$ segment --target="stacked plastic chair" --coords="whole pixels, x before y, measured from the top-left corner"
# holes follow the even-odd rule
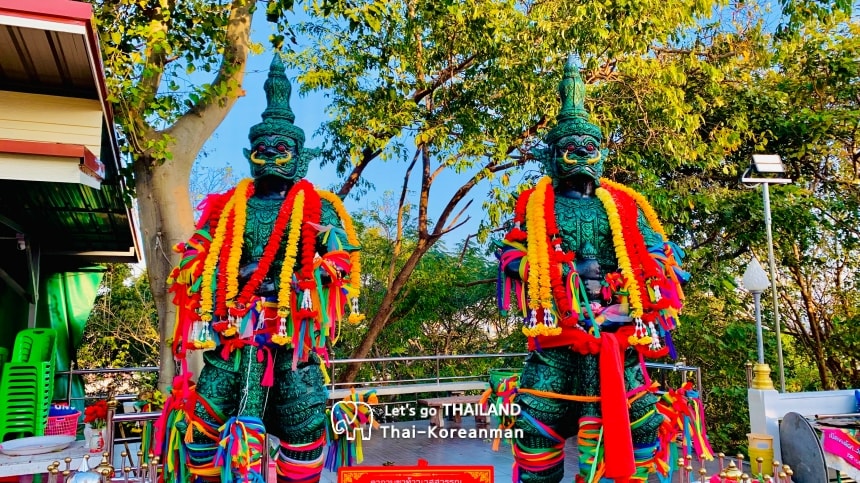
[[[16,336],[11,360],[3,365],[0,380],[0,441],[6,441],[11,436],[36,436],[43,435],[46,427],[52,398],[54,377],[54,359],[56,344],[56,335],[53,329],[25,329]]]

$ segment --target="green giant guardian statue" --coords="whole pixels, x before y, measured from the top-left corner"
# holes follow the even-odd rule
[[[577,481],[598,481],[601,477],[622,481],[646,481],[648,473],[665,467],[667,439],[661,438],[660,428],[668,420],[657,408],[658,399],[644,366],[645,359],[674,353],[670,332],[676,325],[683,298],[681,284],[688,276],[679,267],[681,251],[668,241],[654,211],[643,197],[629,188],[601,177],[608,154],[600,128],[590,122],[585,106],[585,86],[572,60],[568,60],[560,86],[561,107],[556,124],[544,138],[546,146],[535,153],[547,174],[532,188],[518,197],[513,228],[507,233],[500,252],[500,308],[507,310],[512,289],[521,307],[530,352],[518,381],[515,400],[522,412],[514,424],[524,435],[513,443],[516,466],[515,482],[557,482],[562,480],[565,439],[577,436],[581,467]]]
[[[304,132],[293,124],[295,117],[289,105],[291,88],[279,55],[275,55],[264,87],[268,104],[261,121],[249,130],[250,149],[244,149],[253,175],[228,192],[209,196],[202,205],[202,215],[192,239],[176,248],[183,255],[169,281],[178,313],[173,349],[182,370],[174,382],[157,434],[165,465],[165,481],[262,481],[261,460],[266,449],[264,434],[270,434],[281,440],[277,460],[278,482],[317,482],[322,471],[326,436],[326,346],[337,338],[337,326],[344,318],[354,323],[362,319],[355,306],[359,288],[358,241],[349,217],[337,195],[316,189],[305,178],[311,155],[304,147]],[[205,365],[195,385],[185,363],[187,350],[204,350]]]

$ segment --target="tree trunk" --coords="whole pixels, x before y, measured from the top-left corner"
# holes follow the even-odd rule
[[[173,363],[172,342],[176,316],[176,309],[167,290],[166,282],[172,268],[178,261],[177,253],[172,250],[174,246],[187,240],[193,232],[194,226],[193,213],[188,192],[190,170],[194,160],[180,156],[160,164],[146,158],[138,159],[134,164],[136,188],[144,253],[153,297],[156,305],[159,321],[159,331],[161,335],[160,354],[161,368],[158,381],[159,389],[165,390],[174,377],[176,368]]]
[[[161,390],[167,389],[176,372],[171,349],[176,316],[176,310],[167,291],[166,280],[179,258],[172,247],[189,239],[194,229],[193,213],[188,189],[190,172],[202,146],[224,119],[240,94],[247,58],[250,48],[250,24],[255,2],[248,0],[233,0],[224,32],[223,58],[217,74],[212,82],[213,92],[200,99],[172,125],[159,132],[146,122],[145,106],[156,101],[156,95],[165,63],[165,56],[154,54],[148,58],[146,68],[151,69],[154,75],[142,77],[137,87],[143,92],[139,105],[115,104],[118,120],[128,132],[135,132],[139,138],[135,146],[133,166],[142,240],[143,255],[147,264],[151,288],[159,319],[161,369],[158,383]],[[199,372],[201,357],[189,358],[189,368]],[[166,150],[155,153],[147,150],[160,145],[160,141],[167,141]],[[155,28],[165,31],[169,28],[167,23],[156,24]],[[155,160],[167,157],[163,162]],[[151,53],[159,50],[146,50]]]
[[[438,238],[421,239],[413,252],[387,290],[378,310],[371,321],[367,332],[361,342],[351,355],[351,358],[364,358],[370,351],[375,341],[381,332],[388,324],[395,309],[394,303],[422,257],[432,246]],[[351,363],[346,366],[345,371],[337,377],[338,381],[345,383],[354,382],[362,363]]]

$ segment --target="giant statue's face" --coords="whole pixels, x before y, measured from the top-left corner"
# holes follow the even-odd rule
[[[250,163],[252,177],[256,179],[266,176],[274,176],[289,181],[297,181],[306,175],[309,163],[300,156],[300,148],[295,140],[285,135],[263,135],[255,139],[251,150],[244,149],[244,154]]]
[[[552,177],[559,180],[568,180],[578,177],[587,177],[597,181],[602,175],[604,167],[604,161],[608,151],[600,148],[600,140],[590,134],[572,134],[560,138],[552,147],[549,170]]]

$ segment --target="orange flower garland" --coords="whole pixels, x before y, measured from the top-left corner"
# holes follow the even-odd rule
[[[514,219],[515,225],[504,238],[504,250],[500,253],[500,272],[498,282],[499,307],[507,311],[506,290],[514,289],[527,318],[523,331],[530,339],[561,334],[564,343],[581,353],[594,353],[600,346],[598,325],[591,325],[592,333],[581,330],[580,316],[593,317],[581,294],[582,286],[574,267],[574,253],[563,251],[556,219],[554,196],[551,178],[543,177],[534,189],[525,191],[517,202]],[[604,183],[595,192],[607,214],[618,271],[607,275],[604,297],[623,296],[629,305],[629,315],[635,319],[635,324],[618,332],[625,338],[624,344],[634,345],[648,357],[659,357],[672,352],[673,348],[663,346],[664,334],[666,343],[671,346],[670,332],[677,324],[675,319],[680,308],[680,282],[671,262],[653,254],[639,226],[642,217],[663,240],[665,259],[673,256],[655,211],[642,195],[627,187],[607,180],[600,180]],[[505,272],[518,260],[519,280],[526,282],[518,288],[516,284],[511,285]],[[584,325],[599,324],[597,320],[587,320]],[[570,271],[563,277],[563,267],[569,267]],[[546,340],[539,344],[557,343]],[[543,322],[536,320],[543,314]],[[669,268],[661,268],[662,262]]]
[[[595,193],[598,198],[601,202],[606,210],[612,234],[618,265],[626,282],[626,289],[629,294],[629,302],[631,309],[631,316],[635,318],[640,318],[643,313],[643,307],[642,303],[641,292],[635,281],[635,277],[632,263],[629,256],[624,239],[623,234],[620,216],[616,205],[610,193],[605,188],[598,188]]]
[[[210,322],[212,319],[213,305],[214,301],[213,294],[213,285],[215,272],[221,249],[224,243],[226,236],[225,232],[229,218],[229,213],[232,211],[236,201],[235,193],[226,204],[216,227],[211,244],[204,263],[202,278],[200,309],[200,320],[204,322]]]
[[[652,229],[662,237],[665,242],[669,240],[662,225],[654,209],[644,196],[631,188],[608,179],[601,178],[600,182],[609,187],[625,193],[635,200],[636,203],[643,212]]]
[[[288,340],[286,332],[285,319],[289,314],[291,302],[292,278],[299,244],[304,208],[305,192],[299,192],[296,196],[293,205],[290,219],[290,223],[285,252],[285,257],[279,279],[278,314],[281,319],[278,333],[272,336],[272,341],[279,345],[284,345]]]
[[[238,293],[238,272],[242,250],[244,230],[245,230],[247,211],[247,200],[253,187],[252,179],[244,179],[238,184],[235,195],[233,233],[226,269],[227,282],[226,293],[226,300],[231,301],[235,298]]]
[[[176,248],[184,257],[169,277],[178,307],[174,349],[178,355],[188,349],[209,349],[221,344],[225,353],[248,344],[256,346],[268,344],[289,345],[295,348],[293,364],[305,359],[309,350],[324,351],[329,337],[335,339],[339,322],[345,318],[346,295],[354,298],[348,321],[355,323],[364,318],[357,307],[361,274],[357,251],[337,250],[318,258],[317,248],[324,198],[329,202],[343,226],[349,243],[358,246],[359,240],[350,217],[339,198],[331,192],[318,192],[307,180],[300,180],[290,189],[282,203],[255,269],[243,285],[239,279],[239,271],[242,260],[249,198],[254,194],[254,181],[248,178],[226,193],[208,196],[202,207],[204,214],[192,239]],[[278,292],[270,303],[256,294],[278,255],[285,258],[277,276]],[[280,320],[270,326],[263,312],[264,306],[274,308]],[[331,277],[330,285],[316,270],[326,270]],[[241,339],[236,339],[241,328]]]
[[[357,300],[360,294],[361,276],[361,270],[360,257],[358,252],[352,252],[350,255],[350,278],[346,288],[348,296],[352,299],[351,313],[348,318],[348,322],[354,324],[359,323],[366,318],[364,314],[359,313],[357,306]],[[346,233],[348,242],[353,245],[358,246],[359,242],[358,236],[351,218],[339,196],[329,191],[321,190],[316,190],[320,198],[330,203],[343,223],[343,227]]]

